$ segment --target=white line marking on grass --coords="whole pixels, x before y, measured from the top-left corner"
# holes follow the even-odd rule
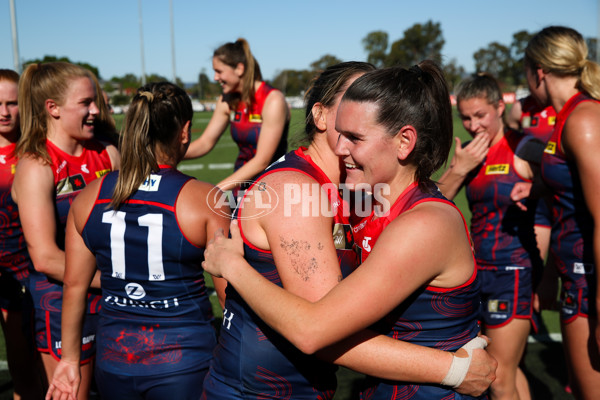
[[[181,171],[201,170],[204,169],[204,164],[184,164],[186,165],[181,165],[177,168]]]
[[[233,163],[209,163],[208,165],[208,169],[211,170],[215,170],[232,169],[234,165]],[[205,168],[205,164],[183,164],[185,165],[181,165],[177,168],[181,171],[188,171],[201,170]]]
[[[232,163],[210,163],[212,164],[208,164],[208,169],[211,170],[215,170],[228,169],[233,168],[234,164]]]
[[[542,334],[530,335],[528,338],[528,343],[545,343],[558,342],[562,342],[562,334],[560,333],[552,333],[548,334]]]

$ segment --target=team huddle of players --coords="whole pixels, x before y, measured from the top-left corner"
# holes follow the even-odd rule
[[[553,26],[536,33],[524,53],[530,95],[507,109],[496,78],[484,73],[464,79],[455,90],[459,118],[473,139],[465,144],[453,138],[450,98],[441,68],[427,59],[412,67],[376,68],[365,62],[345,62],[329,67],[315,77],[306,95],[305,145],[287,154],[290,113],[283,94],[265,82],[244,38],[221,46],[213,53],[213,69],[223,91],[209,123],[200,138],[191,140],[192,104],[186,92],[168,81],[140,86],[132,100],[119,136],[96,77],[81,67],[62,62],[29,65],[20,77],[11,70],[0,70],[0,249],[0,297],[8,360],[16,398],[88,399],[94,387],[104,399],[241,399],[256,398],[331,399],[336,392],[336,364],[364,373],[359,393],[362,399],[531,398],[526,376],[519,367],[531,329],[536,330],[540,309],[556,300],[556,283],[561,280],[560,314],[570,387],[577,398],[600,398],[600,327],[597,316],[600,237],[594,228],[600,205],[594,200],[600,179],[596,150],[600,144],[600,66],[587,59],[587,47],[581,35],[570,28]],[[192,178],[176,170],[181,159],[199,157],[211,151],[228,126],[240,150],[233,173],[215,186]],[[331,211],[308,215],[301,202],[261,213],[260,201],[244,201],[275,193],[283,200],[289,183],[301,188]],[[342,184],[351,187],[385,187],[380,198],[365,192],[363,198],[387,208],[359,218],[337,189]],[[223,310],[223,323],[216,330],[203,272],[210,272]],[[464,186],[472,216],[470,229],[452,200]],[[216,194],[229,191],[245,206],[232,210]],[[430,178],[447,160],[455,140],[452,162],[436,183]]]

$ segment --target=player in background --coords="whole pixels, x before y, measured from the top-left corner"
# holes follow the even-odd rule
[[[482,282],[483,322],[483,332],[492,339],[488,350],[498,361],[497,377],[490,389],[491,399],[530,399],[528,381],[519,366],[524,353],[531,326],[537,328],[533,305],[534,276],[542,266],[542,261],[535,237],[534,226],[534,208],[522,211],[510,197],[513,186],[519,182],[531,182],[533,171],[522,155],[526,141],[521,133],[505,126],[503,119],[505,105],[498,82],[489,74],[480,73],[462,81],[457,89],[457,107],[463,126],[474,139],[463,148],[458,141],[450,166],[439,179],[440,190],[451,199],[465,186],[469,206],[472,213],[471,230],[477,264]],[[476,143],[480,157],[470,158],[468,153]]]
[[[101,274],[102,302],[97,338],[96,380],[102,399],[198,399],[216,341],[211,304],[208,297],[201,266],[205,243],[217,228],[227,229],[229,209],[216,203],[222,193],[214,186],[180,173],[176,167],[183,157],[191,140],[192,104],[185,90],[167,82],[149,84],[139,88],[127,113],[121,137],[122,168],[89,185],[74,201],[67,224],[66,267],[64,284],[63,329],[63,355],[48,392],[47,399],[76,395],[79,382],[81,324],[85,311],[85,300],[88,288],[98,268]]]
[[[17,162],[15,150],[20,133],[18,102],[18,87],[19,75],[14,71],[0,68],[0,214],[2,223],[0,227],[0,292],[1,322],[5,341],[8,366],[14,386],[13,399],[39,399],[44,390],[45,380],[40,360],[33,344],[33,332],[31,319],[33,315],[32,303],[28,289],[29,267],[31,263],[23,236],[17,206],[13,201],[10,192]]]
[[[600,204],[598,200],[600,184],[600,160],[597,153],[600,148],[600,65],[587,59],[588,49],[585,41],[579,32],[568,27],[551,26],[543,29],[531,39],[525,51],[525,65],[530,92],[542,106],[552,106],[557,112],[555,128],[542,155],[541,175],[552,194],[552,224],[550,252],[562,281],[560,313],[564,348],[569,371],[569,380],[574,396],[578,399],[600,399],[600,320],[597,315],[600,304],[600,281],[598,271],[600,260]]]
[[[216,185],[224,191],[234,189],[235,194],[242,183],[252,179],[274,161],[287,152],[287,140],[290,118],[289,108],[282,93],[264,82],[258,63],[252,54],[248,42],[241,38],[233,42],[229,42],[214,50],[212,61],[215,74],[214,78],[221,86],[223,92],[218,101],[210,121],[201,136],[192,142],[185,157],[187,159],[201,157],[212,150],[220,137],[229,125],[233,140],[239,146],[239,153],[234,165],[234,172]]]
[[[119,167],[119,156],[115,147],[98,142],[93,136],[112,124],[110,120],[103,120],[102,115],[108,115],[98,83],[94,75],[86,69],[70,63],[30,64],[20,78],[18,99],[21,121],[21,137],[17,145],[18,162],[12,189],[12,197],[18,205],[24,235],[33,265],[30,276],[29,283],[35,309],[36,344],[42,359],[49,383],[61,356],[61,335],[60,324],[62,308],[62,284],[65,268],[64,232],[67,215],[73,199],[89,182]],[[92,377],[97,313],[100,302],[99,290],[89,294],[84,329],[85,333],[80,345],[83,353],[82,362],[82,386],[77,398],[84,400],[88,398]],[[94,286],[99,288],[99,279]]]
[[[538,246],[543,257],[547,257],[550,240],[551,213],[546,201],[543,199],[543,195],[547,193],[541,181],[539,174],[539,164],[544,147],[553,132],[556,120],[556,112],[552,106],[542,107],[530,93],[529,95],[516,101],[512,106],[506,116],[506,123],[510,128],[521,131],[525,134],[538,140],[542,143],[536,147],[536,154],[533,155],[534,167],[533,165],[534,175],[533,183],[537,187],[531,191],[537,194],[536,215],[535,227]],[[554,297],[556,294],[556,290],[554,290]],[[556,288],[556,284],[552,285]]]
[[[388,190],[376,205],[393,204],[391,213],[353,228],[354,232],[376,226],[371,232],[378,236],[362,237],[362,249],[370,254],[363,264],[339,283],[333,282],[323,285],[323,272],[337,262],[335,258],[328,261],[324,252],[331,244],[325,240],[331,229],[324,229],[319,237],[314,230],[295,229],[309,217],[291,219],[287,225],[285,242],[312,250],[300,252],[274,237],[270,250],[281,252],[281,257],[274,257],[279,270],[309,286],[322,285],[320,292],[310,296],[265,278],[254,258],[248,235],[260,233],[257,238],[270,235],[267,224],[261,226],[248,219],[234,220],[231,225],[233,240],[219,235],[205,253],[207,270],[228,280],[228,290],[244,300],[264,322],[284,336],[302,352],[322,357],[384,380],[370,380],[369,398],[391,398],[393,392],[414,394],[428,399],[454,395],[468,363],[459,368],[442,353],[443,359],[422,355],[437,349],[454,351],[477,336],[479,299],[474,260],[464,220],[457,208],[442,198],[428,178],[447,158],[452,139],[451,107],[445,81],[439,68],[427,61],[410,69],[394,68],[368,72],[354,80],[335,109],[327,110],[316,102],[311,110],[319,131],[307,151],[320,159],[333,143],[340,158],[332,157],[328,168],[345,163],[341,173],[348,185],[384,183]],[[390,337],[408,350],[394,352],[383,346],[382,335]],[[431,309],[432,297],[454,306]],[[276,185],[266,176],[256,184]],[[381,319],[375,331],[362,331]],[[357,355],[365,354],[353,363],[349,363]],[[405,211],[392,220],[398,211]],[[237,323],[234,314],[230,323]],[[301,206],[295,211],[301,215]],[[335,117],[335,130],[331,125]]]

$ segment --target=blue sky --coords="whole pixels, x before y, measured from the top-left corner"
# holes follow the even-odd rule
[[[472,53],[494,41],[508,45],[514,33],[522,29],[533,32],[552,24],[566,25],[576,29],[586,37],[598,37],[599,0],[505,0],[501,1],[471,0],[377,0],[367,1],[345,0],[271,0],[239,1],[173,0],[176,75],[186,82],[195,82],[201,70],[212,79],[211,55],[214,49],[224,43],[242,36],[248,40],[266,78],[271,79],[282,69],[308,69],[309,64],[326,54],[331,54],[343,60],[366,60],[362,40],[370,31],[381,30],[387,32],[391,43],[402,37],[405,30],[414,24],[430,20],[441,23],[445,44],[442,54],[448,59],[456,59],[468,72],[474,69]],[[74,61],[87,62],[98,67],[102,78],[107,79],[128,73],[141,74],[139,9],[137,0],[103,0],[99,1],[77,0],[14,0],[16,5],[19,49],[21,60],[40,58],[46,55],[65,56]],[[142,0],[142,11],[145,69],[147,74],[156,73],[171,79],[173,75],[169,0]],[[14,68],[9,0],[0,0],[0,68]]]

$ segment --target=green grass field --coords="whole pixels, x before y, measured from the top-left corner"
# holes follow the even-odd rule
[[[535,399],[574,399],[571,395],[564,392],[564,387],[567,382],[567,378],[561,343],[550,339],[548,334],[556,334],[560,332],[557,311],[544,311],[542,315],[543,320],[540,335],[532,336],[527,349],[523,367],[529,381]],[[197,178],[214,184],[226,177],[232,172],[232,168],[221,168],[223,163],[233,163],[237,152],[237,148],[228,131],[221,138],[214,149],[206,156],[196,160],[189,160],[181,162],[180,167],[184,172]],[[343,368],[338,372],[339,388],[334,400],[349,400],[356,399],[356,385],[362,376]],[[304,123],[304,110],[293,109],[292,114],[290,137],[292,143],[297,143],[294,139],[300,137],[303,131]],[[206,126],[211,116],[210,112],[195,113],[192,126],[193,138],[198,137]],[[0,400],[11,399],[12,388],[8,371],[0,369]],[[455,197],[455,202],[469,222],[471,214],[468,208],[464,190]],[[454,120],[454,135],[460,137],[463,142],[470,139],[457,117]],[[215,298],[212,298],[216,317],[220,318],[222,314]],[[4,346],[0,346],[0,360],[6,360]],[[116,115],[115,119],[119,128],[122,123],[123,115]],[[212,285],[211,276],[207,276],[208,285]],[[442,171],[438,171],[433,178],[439,177]],[[453,153],[453,149],[450,154],[450,159]]]

